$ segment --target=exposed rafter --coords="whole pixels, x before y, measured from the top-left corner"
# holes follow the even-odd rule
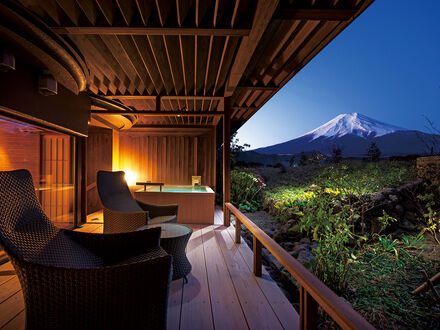
[[[248,37],[243,39],[238,50],[235,60],[233,63],[225,92],[225,96],[231,96],[235,90],[239,83],[245,70],[251,59],[257,47],[259,42],[265,31],[278,5],[279,0],[259,0],[257,6],[251,31]]]
[[[286,20],[314,20],[341,21],[345,21],[349,20],[355,16],[358,10],[354,9],[337,9],[335,8],[327,9],[309,8],[311,9],[288,8],[283,8],[276,11],[274,17],[275,19]]]
[[[174,27],[107,27],[85,26],[66,26],[64,27],[52,27],[53,31],[59,34],[80,35],[139,35],[160,36],[164,35],[173,36],[230,36],[249,36],[250,29],[215,28],[196,28]]]
[[[155,116],[187,116],[185,117],[194,116],[221,116],[225,113],[217,111],[163,111],[165,110],[159,111],[143,110],[133,111],[127,112],[129,111],[111,111],[95,110],[91,110],[91,114],[108,115],[132,115]]]

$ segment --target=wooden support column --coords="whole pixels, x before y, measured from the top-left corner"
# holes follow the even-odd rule
[[[227,202],[230,202],[230,176],[231,172],[230,167],[230,134],[230,126],[231,114],[232,113],[230,96],[224,99],[224,105],[223,128],[223,208],[224,222],[224,226],[229,227],[230,225],[230,212],[226,205]]]
[[[87,175],[86,162],[86,137],[76,137],[76,167],[77,167],[75,179],[76,183],[75,191],[76,190],[76,225],[80,225],[86,222],[87,213],[86,180]]]
[[[300,330],[304,330],[317,329],[318,305],[316,301],[307,291],[302,285],[300,288]]]

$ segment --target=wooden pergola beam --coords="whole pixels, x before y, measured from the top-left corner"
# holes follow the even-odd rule
[[[224,96],[201,96],[179,95],[172,95],[168,96],[166,95],[162,95],[164,96],[160,96],[161,100],[217,100],[222,100]],[[105,97],[109,99],[130,100],[155,100],[159,96],[155,95],[119,95],[115,94],[117,95],[98,95]]]
[[[274,15],[274,19],[287,20],[313,20],[342,21],[347,21],[354,17],[357,12],[357,9],[322,9],[312,8],[308,9],[288,8],[283,8],[278,10]]]
[[[161,110],[157,111],[151,110],[127,111],[113,111],[95,110],[91,110],[91,114],[108,115],[131,115],[154,116],[221,116],[225,113],[217,111],[167,111]]]
[[[275,91],[279,88],[278,87],[272,86],[237,86],[237,89],[243,89],[253,91]]]
[[[77,26],[66,26],[62,27],[52,27],[51,30],[59,34],[80,35],[131,35],[168,36],[244,36],[248,36],[251,30],[249,29],[225,28],[197,28],[175,27],[117,27]]]

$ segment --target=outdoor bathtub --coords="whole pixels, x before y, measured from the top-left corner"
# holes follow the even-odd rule
[[[161,192],[159,186],[153,186],[140,189],[134,191],[135,198],[140,201],[151,204],[163,205],[172,204],[179,204],[178,215],[178,223],[209,224],[214,224],[215,193],[209,186],[202,186],[164,185]]]

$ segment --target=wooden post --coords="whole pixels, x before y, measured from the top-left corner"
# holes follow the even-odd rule
[[[227,202],[230,202],[230,130],[231,108],[231,101],[229,97],[224,99],[224,105],[223,128],[223,208],[224,222],[224,226],[229,227],[230,225],[230,212],[226,205]]]
[[[261,277],[262,273],[262,245],[260,241],[254,235],[253,238],[253,248],[254,262],[253,260],[254,272],[255,276],[260,277]]]
[[[75,180],[76,184],[75,191],[76,189],[76,222],[75,226],[79,225],[86,222],[87,213],[86,178],[87,173],[86,164],[86,137],[76,137],[76,167],[77,167]]]
[[[241,224],[240,220],[236,217],[235,224],[235,242],[236,244],[240,244],[241,240]]]
[[[300,288],[300,330],[304,330],[317,329],[317,323],[318,305],[316,301],[306,290],[302,285]]]

